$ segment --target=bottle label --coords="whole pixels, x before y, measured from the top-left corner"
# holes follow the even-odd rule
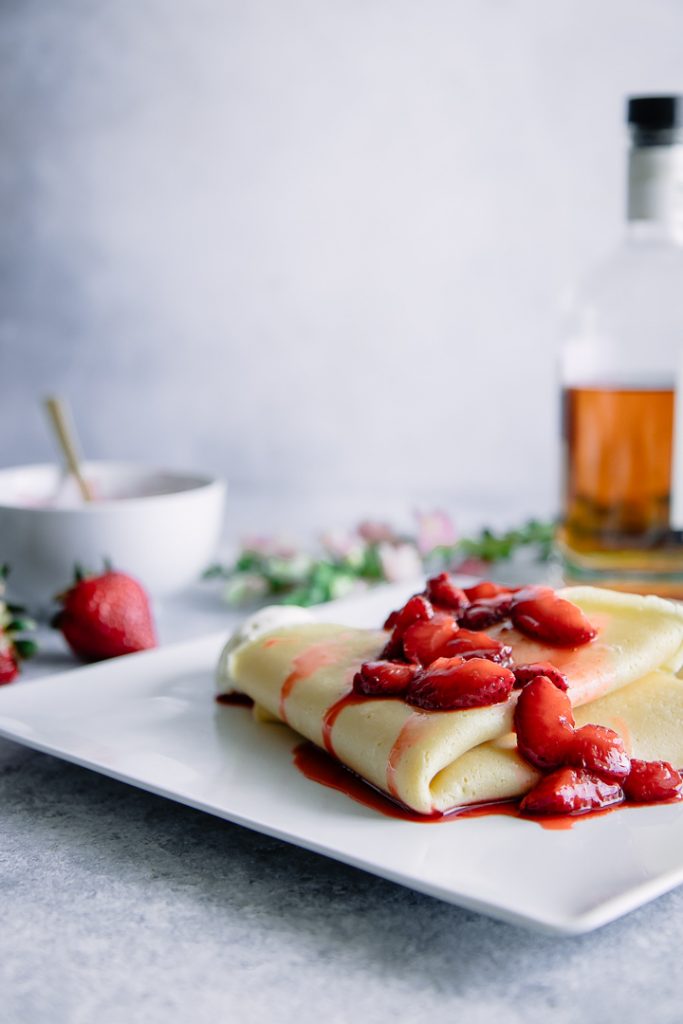
[[[628,217],[629,221],[655,221],[669,225],[678,234],[683,233],[683,145],[657,146],[631,149],[629,157]]]

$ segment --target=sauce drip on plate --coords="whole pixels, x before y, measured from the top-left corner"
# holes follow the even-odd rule
[[[447,814],[422,815],[394,801],[368,784],[338,761],[309,741],[305,741],[294,748],[293,761],[298,770],[308,779],[343,793],[355,801],[389,817],[426,824],[440,823],[495,815],[511,817],[533,822],[550,831],[571,829],[577,821],[602,816],[617,809],[619,805],[580,815],[565,815],[536,817],[520,814],[518,800],[508,800],[459,808]]]
[[[250,708],[253,707],[254,703],[253,699],[246,694],[238,692],[232,692],[217,695],[215,699],[217,703],[229,706],[242,706]]]

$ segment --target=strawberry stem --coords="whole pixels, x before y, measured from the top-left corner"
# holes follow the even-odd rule
[[[15,633],[35,630],[38,627],[35,621],[27,617],[12,619],[5,628],[5,633]]]
[[[38,645],[35,641],[26,639],[19,639],[14,641],[14,648],[18,656],[22,659],[27,659],[32,657],[38,652]]]

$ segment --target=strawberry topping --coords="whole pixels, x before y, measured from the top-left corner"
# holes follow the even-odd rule
[[[509,589],[489,581],[484,581],[471,587],[465,589],[464,591],[469,601],[472,602],[499,596],[499,595],[509,593]]]
[[[514,666],[513,669],[517,688],[525,686],[535,678],[542,675],[549,679],[559,689],[565,691],[568,689],[568,683],[566,677],[551,662],[538,662]]]
[[[434,610],[428,599],[422,595],[413,595],[402,608],[391,613],[384,625],[385,629],[393,628],[392,634],[382,653],[382,659],[404,660],[403,636],[407,629],[419,622],[429,622],[434,616]]]
[[[490,636],[484,632],[460,629],[453,639],[449,640],[443,649],[442,656],[447,657],[461,656],[465,658],[478,657],[487,659],[510,667],[512,648],[501,641]]]
[[[514,722],[519,752],[531,765],[542,770],[552,769],[564,763],[569,745],[574,735],[574,720],[568,696],[544,676],[539,676],[522,689],[515,711]]]
[[[522,813],[537,815],[577,815],[602,808],[622,802],[624,798],[623,790],[618,784],[609,782],[594,776],[582,769],[563,767],[544,777],[523,799],[520,806]]]
[[[469,603],[469,599],[465,591],[455,586],[450,575],[444,572],[427,580],[427,595],[433,604],[459,612],[463,610]]]
[[[630,774],[622,784],[627,800],[634,802],[647,803],[668,800],[680,795],[683,780],[680,773],[667,762],[663,761],[645,761],[632,758]]]
[[[404,606],[399,611],[391,614],[396,616],[392,628],[402,635],[409,626],[419,621],[428,621],[434,616],[434,610],[429,600],[421,594],[417,594],[410,598]]]
[[[428,665],[441,656],[445,647],[458,634],[458,626],[453,617],[446,613],[437,613],[428,621],[415,623],[406,630],[403,636],[403,647],[405,658],[412,662]]]
[[[486,629],[508,618],[514,598],[512,594],[505,592],[496,596],[480,599],[466,607],[459,616],[460,623],[468,629],[477,630]]]
[[[404,694],[412,682],[418,670],[419,666],[381,660],[364,663],[354,679],[353,686],[354,692],[370,696],[398,696]]]
[[[579,607],[557,596],[550,588],[528,588],[515,595],[510,607],[510,614],[514,626],[521,632],[530,637],[555,646],[574,647],[586,644],[596,636],[596,631]]]
[[[391,612],[385,621],[383,625],[383,629],[387,631],[392,631],[395,627],[398,621],[400,613],[400,609],[396,609]]]
[[[506,701],[514,685],[514,676],[507,668],[485,659],[440,658],[421,672],[408,690],[405,698],[408,704],[427,710],[451,710],[486,706]]]
[[[609,781],[622,782],[629,774],[631,763],[622,739],[617,733],[610,729],[599,725],[588,724],[576,730],[569,744],[564,763],[578,768],[582,768]]]

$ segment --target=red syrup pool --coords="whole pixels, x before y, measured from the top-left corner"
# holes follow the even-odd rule
[[[231,693],[220,694],[215,697],[216,702],[223,705],[236,706],[253,707],[255,701],[246,694],[237,692]]]
[[[390,817],[425,823],[433,823],[443,820],[443,815],[423,816],[396,803],[364,781],[358,776],[324,751],[308,740],[294,748],[293,759],[295,766],[306,778],[343,793],[357,802]]]
[[[603,816],[617,809],[621,804],[579,815],[535,816],[520,814],[518,800],[508,800],[460,808],[445,814],[421,815],[392,800],[371,786],[354,773],[313,743],[306,741],[297,746],[293,752],[293,761],[296,768],[308,779],[340,792],[357,802],[389,817],[426,824],[434,824],[495,815],[512,817],[538,824],[544,829],[554,831],[571,829],[577,821]]]

